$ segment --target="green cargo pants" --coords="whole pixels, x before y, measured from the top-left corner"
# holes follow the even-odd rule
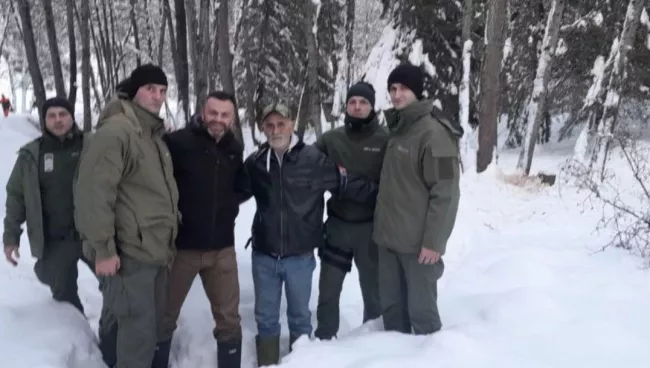
[[[46,243],[43,256],[35,263],[34,270],[39,281],[50,287],[53,298],[58,301],[70,303],[83,314],[84,310],[83,306],[79,298],[77,281],[78,277],[78,261],[81,260],[94,271],[94,266],[88,262],[82,254],[81,240],[66,240]]]
[[[419,264],[417,254],[402,254],[380,247],[378,251],[379,267],[379,293],[385,330],[412,334],[431,334],[441,329],[442,325],[437,305],[437,282],[444,272],[444,264],[442,258],[434,264]]]
[[[169,269],[165,266],[144,263],[122,254],[120,258],[120,269],[115,276],[101,277],[100,284],[104,298],[99,327],[100,349],[104,357],[105,363],[110,367],[114,366],[118,368],[150,368],[155,351],[160,330],[165,303],[166,286]]]
[[[329,217],[326,226],[326,246],[318,251],[321,259],[317,313],[317,328],[314,335],[320,339],[330,339],[337,335],[339,328],[340,318],[339,301],[345,277],[351,269],[353,260],[358,270],[360,286],[364,305],[363,323],[378,318],[381,314],[378,291],[377,247],[371,239],[373,228],[373,222],[352,223],[333,217]]]

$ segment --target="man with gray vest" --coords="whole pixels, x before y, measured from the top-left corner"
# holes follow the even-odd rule
[[[460,195],[459,184],[459,163],[458,140],[463,132],[432,105],[433,101],[423,99],[424,75],[420,68],[409,64],[403,64],[394,69],[388,77],[388,88],[394,108],[384,112],[390,132],[390,138],[382,169],[375,216],[373,239],[378,245],[380,299],[385,329],[404,333],[429,334],[438,331],[442,326],[437,306],[437,280],[442,276],[444,268],[442,257],[445,253],[448,239],[454,228]]]
[[[339,303],[344,280],[347,273],[351,271],[353,260],[358,270],[360,287],[364,305],[363,322],[378,318],[381,314],[378,291],[377,247],[372,240],[374,209],[375,205],[374,201],[369,203],[356,202],[346,198],[333,196],[327,203],[328,217],[325,227],[326,243],[319,251],[321,261],[317,315],[318,325],[314,335],[320,339],[331,339],[338,334],[340,316]],[[349,172],[357,174],[378,182],[389,133],[381,127],[374,109],[375,91],[372,85],[361,81],[349,88],[346,98],[346,112],[343,126],[326,132],[316,141],[316,146],[338,165],[345,167]]]
[[[84,140],[84,135],[77,126],[73,117],[73,107],[64,97],[55,97],[47,100],[41,108],[42,136],[25,145],[19,150],[17,159],[7,184],[6,208],[3,239],[5,256],[8,262],[15,266],[19,255],[19,246],[23,223],[27,224],[31,255],[37,259],[34,269],[38,280],[49,286],[55,300],[70,303],[83,314],[84,309],[79,298],[77,284],[79,259],[88,264],[82,253],[82,245],[74,224],[73,209],[73,183]]]

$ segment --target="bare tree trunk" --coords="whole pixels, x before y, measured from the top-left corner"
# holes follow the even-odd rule
[[[179,60],[179,56],[177,52],[177,41],[176,36],[174,31],[173,22],[171,14],[171,10],[169,0],[161,0],[162,5],[163,9],[163,19],[166,24],[169,31],[170,46],[172,55],[172,59],[174,67],[174,72],[177,80],[180,74]],[[162,65],[162,47],[161,49],[159,57],[161,61],[160,65]],[[180,100],[180,92],[179,94],[179,102]]]
[[[175,0],[176,34],[176,43],[179,66],[177,77],[179,93],[179,98],[181,114],[181,118],[185,121],[189,121],[189,70],[187,44],[187,29],[185,9],[185,4],[184,0]]]
[[[70,68],[69,71],[69,90],[68,99],[74,107],[76,103],[77,91],[77,60],[76,47],[75,32],[74,9],[74,0],[66,0],[66,12],[68,36]]]
[[[145,29],[147,41],[147,51],[150,59],[154,60],[153,42],[152,38],[154,34],[153,28],[151,24],[151,19],[152,17],[147,15],[145,18]],[[149,12],[149,0],[144,0],[144,6],[145,12]],[[164,24],[164,20],[162,23]]]
[[[10,87],[10,91],[12,96],[12,102],[13,100],[15,105],[18,101],[17,98],[15,84],[15,78],[13,68],[8,68],[8,74]],[[26,109],[26,108],[23,103],[21,112],[24,113]],[[14,107],[15,110],[18,111],[17,107]],[[9,59],[7,59],[7,63],[9,63]]]
[[[320,93],[318,71],[319,55],[315,29],[319,11],[319,6],[310,1],[304,1],[304,11],[305,16],[303,21],[304,33],[306,37],[307,47],[306,79],[305,86],[299,109],[299,122],[297,131],[297,135],[302,139],[307,125],[311,124],[315,131],[317,136],[321,135],[322,131]]]
[[[8,25],[9,27],[10,19],[8,15],[5,22],[5,23],[2,29],[2,34],[0,37],[0,55],[3,55],[3,50],[8,30]]]
[[[80,33],[82,40],[82,93],[84,116],[83,130],[89,133],[92,129],[91,113],[90,90],[91,67],[90,62],[90,16],[91,14],[89,1],[82,1],[81,4],[80,16],[81,20],[80,25]]]
[[[345,46],[346,54],[346,59],[347,63],[346,68],[346,77],[347,85],[350,86],[352,81],[353,76],[352,74],[354,55],[354,24],[356,19],[355,14],[355,7],[356,0],[346,0],[346,21],[345,26],[346,42]]]
[[[355,5],[355,0],[346,0],[346,13],[344,26],[345,28],[345,43],[342,52],[337,53],[338,68],[335,77],[335,81],[333,101],[331,110],[330,121],[330,129],[334,129],[336,122],[340,117],[342,113],[346,110],[346,91],[352,83],[353,73],[354,47],[353,49],[354,39]]]
[[[199,13],[198,26],[198,32],[196,32],[195,47],[194,84],[195,88],[194,92],[196,97],[195,111],[199,111],[207,95],[207,82],[209,65],[210,49],[210,16],[211,12],[207,11],[210,7],[210,0],[200,0],[200,9],[205,9]]]
[[[111,32],[106,34],[109,43],[110,51],[113,60],[117,60],[119,54],[123,59],[124,55],[124,48],[123,46],[126,42],[118,43],[117,39],[115,17],[114,2],[111,2],[108,11],[108,18],[105,18],[105,24],[108,26],[110,20],[110,26]],[[119,82],[119,66],[117,62],[113,62],[109,68],[110,72],[109,85],[112,90]],[[132,31],[136,31],[131,28]]]
[[[29,0],[18,0],[18,9],[22,24],[23,38],[26,53],[27,63],[28,64],[34,92],[34,96],[37,104],[37,106],[42,106],[46,99],[46,93],[42,74],[40,68],[31,17]]]
[[[90,27],[90,36],[97,60],[100,82],[102,86],[107,86],[110,79],[110,65],[112,65],[110,47],[108,46],[110,42],[108,30],[106,4],[103,2],[103,16],[106,21],[103,23],[100,17],[100,12],[98,7],[97,0],[95,0],[95,20],[97,24],[97,27]],[[77,23],[81,25],[81,19],[77,11],[76,15]],[[97,28],[97,33],[95,33],[95,28]]]
[[[223,90],[236,96],[232,68],[233,60],[233,56],[230,50],[229,23],[229,0],[220,0],[217,15],[217,34],[219,58],[219,66],[220,78]],[[235,111],[234,133],[239,141],[243,143],[243,135],[238,111]]]
[[[57,35],[52,6],[52,0],[41,0],[44,13],[50,53],[52,65],[52,71],[54,79],[55,88],[57,96],[65,96],[66,94],[61,62],[58,46]]]
[[[167,22],[163,14],[162,20],[160,26],[159,40],[158,47],[157,64],[159,65],[163,65],[164,58],[163,60],[163,58],[164,54],[163,54],[165,42],[165,36],[167,24]],[[176,71],[176,66],[174,67],[175,71]]]
[[[141,66],[140,48],[140,44],[138,28],[137,23],[136,12],[136,8],[137,0],[130,0],[131,9],[130,10],[130,14],[133,31],[134,39],[134,44],[137,51],[136,56],[136,62],[137,66]]]
[[[497,141],[497,127],[499,115],[500,75],[505,37],[506,11],[506,0],[491,0],[486,23],[487,42],[483,68],[481,78],[479,121],[479,145],[477,155],[477,172],[482,173],[492,163]]]
[[[197,96],[199,89],[198,85],[200,77],[199,53],[200,46],[199,33],[200,32],[197,19],[197,14],[194,0],[185,3],[188,38],[189,67],[191,72],[189,76],[192,88],[190,92],[194,95],[195,101],[194,107],[198,107],[198,102]]]
[[[565,0],[553,0],[551,6],[548,16],[545,33],[542,43],[542,48],[538,63],[536,76],[534,80],[533,91],[528,104],[526,112],[526,132],[519,158],[517,166],[517,170],[522,171],[527,176],[530,172],[534,151],[543,117],[546,107],[547,91],[547,87],[550,77],[550,73],[558,40],[560,27],[565,4]]]

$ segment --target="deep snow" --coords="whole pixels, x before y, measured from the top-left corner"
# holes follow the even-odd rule
[[[639,259],[615,249],[598,252],[609,236],[593,232],[601,212],[582,207],[584,195],[567,186],[522,188],[503,183],[501,171],[494,167],[482,175],[469,173],[462,177],[462,196],[457,224],[445,257],[446,269],[439,285],[439,304],[444,324],[443,330],[432,336],[406,336],[381,331],[380,319],[361,326],[362,306],[355,269],[346,281],[341,304],[342,318],[339,340],[329,342],[299,340],[293,353],[283,358],[282,367],[336,367],[373,368],[402,366],[425,367],[548,367],[559,368],[619,366],[629,368],[647,366],[648,356],[644,349],[650,346],[650,277]],[[86,308],[90,325],[72,307],[51,301],[48,289],[35,279],[27,239],[22,237],[20,266],[14,268],[0,260],[0,367],[102,367],[101,358],[94,343],[101,300],[94,275],[80,263],[79,294]],[[216,367],[216,346],[211,333],[212,322],[208,303],[198,278],[183,308],[173,345],[172,368]],[[244,250],[255,205],[250,201],[242,206],[236,231],[241,290],[240,310],[244,332],[243,367],[254,367],[254,337],[253,292],[250,265],[250,249]],[[39,134],[19,116],[0,120],[0,183],[6,183],[18,148]],[[536,153],[532,171],[544,170],[554,172],[572,152],[567,144],[557,147],[542,146]],[[514,171],[518,151],[501,153],[499,166]],[[312,312],[316,309],[318,268],[313,281]],[[283,351],[288,351],[288,332],[284,326]],[[4,204],[5,194],[3,189],[0,199]]]

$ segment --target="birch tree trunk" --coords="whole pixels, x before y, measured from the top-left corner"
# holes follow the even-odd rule
[[[558,40],[560,27],[565,4],[565,0],[553,0],[551,6],[542,43],[542,48],[538,63],[532,94],[528,103],[526,110],[526,131],[516,170],[523,172],[526,176],[530,173],[535,147],[546,107],[547,93],[547,88],[550,77],[550,73]]]
[[[463,65],[463,72],[459,90],[459,120],[462,127],[465,132],[461,138],[460,142],[461,156],[463,171],[473,168],[476,164],[476,154],[470,146],[469,140],[472,135],[472,129],[469,123],[470,99],[471,56],[473,43],[471,39],[471,27],[473,12],[473,0],[465,0],[464,4],[463,25],[462,31],[463,47],[462,59]]]
[[[607,74],[608,80],[605,100],[602,106],[602,111],[598,125],[597,137],[596,144],[593,151],[591,163],[595,164],[595,168],[598,172],[601,181],[604,179],[605,169],[607,159],[618,116],[622,86],[627,76],[628,59],[627,58],[628,52],[633,46],[635,36],[641,13],[645,5],[646,0],[630,0],[628,5],[624,23],[619,37],[614,40],[614,44],[610,58],[612,61],[610,70]]]

